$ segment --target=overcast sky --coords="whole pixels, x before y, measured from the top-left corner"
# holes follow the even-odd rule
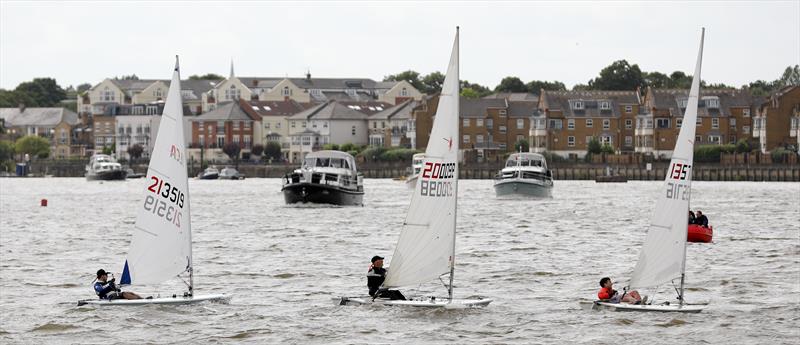
[[[380,80],[386,75],[410,69],[425,74],[445,70],[456,24],[461,26],[461,79],[493,87],[505,76],[513,75],[525,80],[562,80],[568,87],[594,78],[603,67],[620,58],[639,65],[643,71],[693,71],[701,26],[707,29],[702,79],[737,86],[759,79],[776,80],[787,66],[800,63],[800,1],[766,2],[552,2],[244,2],[217,1],[99,2],[14,2],[0,0],[0,88],[14,88],[18,83],[38,77],[53,77],[64,87],[87,82],[93,85],[110,76],[135,74],[142,78],[169,79],[175,53],[181,56],[182,75],[213,73],[227,76],[232,58],[237,76],[300,77],[309,69],[314,77],[362,77]]]

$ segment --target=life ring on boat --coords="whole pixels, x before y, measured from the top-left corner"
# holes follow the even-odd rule
[[[713,233],[713,227],[704,227],[700,225],[694,224],[688,224],[688,232],[687,241],[697,243],[709,243],[712,241]]]

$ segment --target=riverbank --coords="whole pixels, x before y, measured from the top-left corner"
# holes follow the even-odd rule
[[[695,181],[781,181],[800,182],[800,164],[743,164],[695,163],[693,175]],[[555,180],[593,180],[599,176],[605,176],[608,167],[617,175],[622,176],[630,180],[663,180],[668,168],[668,162],[657,162],[642,164],[601,164],[566,162],[556,162],[549,164]],[[70,177],[84,177],[85,162],[71,161],[42,160],[31,163],[31,172],[37,176]],[[408,164],[401,162],[368,162],[358,165],[365,178],[400,178],[409,174]],[[295,165],[276,164],[270,165],[246,163],[241,163],[237,169],[248,177],[278,178],[295,169]],[[504,165],[500,161],[489,163],[469,163],[460,165],[460,178],[465,179],[491,179]],[[196,176],[201,170],[200,164],[189,164],[190,176]],[[132,165],[136,172],[146,172],[147,167],[146,163]]]

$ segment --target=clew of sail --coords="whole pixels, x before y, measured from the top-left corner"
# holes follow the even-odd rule
[[[687,220],[690,200],[693,163],[693,155],[697,114],[704,34],[703,30],[692,83],[681,127],[665,179],[663,188],[659,193],[651,224],[629,285],[632,289],[656,286],[680,277],[684,272],[686,246],[688,227]]]
[[[391,261],[384,287],[395,287],[413,285],[433,280],[451,271],[454,259],[457,192],[458,162],[459,66],[458,47],[459,41],[457,32],[430,136],[422,166],[401,233]]]
[[[183,111],[181,94],[179,66],[176,57],[176,63],[150,161],[140,202],[136,204],[137,214],[134,233],[120,283],[125,284],[155,284],[165,281],[191,269],[191,239],[190,208],[183,123]]]

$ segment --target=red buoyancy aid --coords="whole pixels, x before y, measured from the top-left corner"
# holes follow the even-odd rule
[[[611,299],[609,298],[613,297],[613,290],[609,288],[603,287],[598,292],[598,299],[602,299],[600,300],[606,299]]]

